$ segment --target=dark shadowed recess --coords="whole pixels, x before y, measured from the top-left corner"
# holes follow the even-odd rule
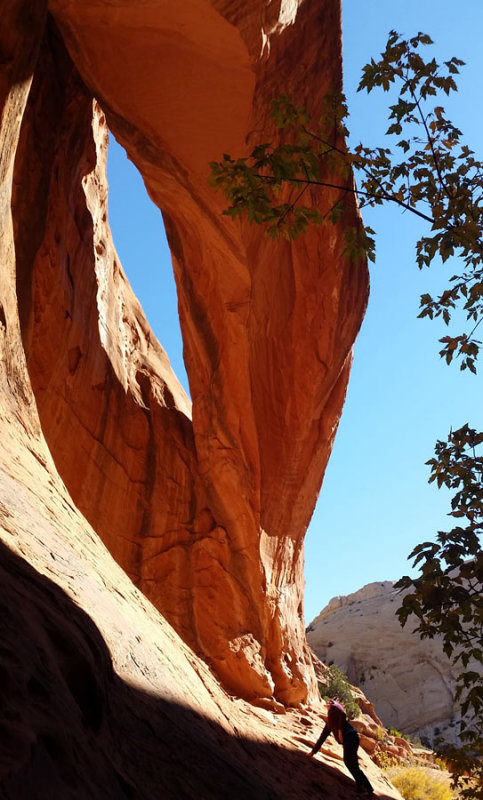
[[[106,642],[89,616],[71,600],[64,591],[4,546],[0,544],[0,797],[5,800],[157,800],[171,798],[274,800],[280,798],[343,798],[350,796],[353,784],[334,770],[309,759],[303,749],[298,754],[274,744],[256,742],[228,734],[223,728],[190,709],[135,689],[116,676]]]

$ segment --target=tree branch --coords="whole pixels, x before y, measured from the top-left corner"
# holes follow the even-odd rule
[[[289,178],[285,180],[289,183],[305,184],[341,190],[352,193],[356,195],[360,194],[375,200],[384,200],[393,202],[430,223],[434,222],[433,218],[414,208],[409,204],[402,201],[396,197],[385,193],[379,195],[359,189],[355,187],[349,187],[322,181],[310,180],[302,178]],[[273,184],[276,180],[269,176],[262,175],[258,173],[253,173],[255,177]]]

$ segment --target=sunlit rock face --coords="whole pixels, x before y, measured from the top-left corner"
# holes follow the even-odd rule
[[[327,748],[323,763],[306,757],[321,728],[325,711],[322,706],[276,715],[228,695],[205,662],[190,649],[117,563],[71,498],[50,454],[70,453],[72,474],[96,487],[93,475],[105,475],[98,489],[116,495],[110,484],[118,484],[116,515],[121,504],[127,516],[130,503],[122,494],[128,486],[109,463],[130,446],[133,459],[123,467],[130,476],[148,458],[134,446],[142,439],[143,419],[168,432],[164,445],[175,459],[194,450],[186,400],[177,390],[161,349],[151,340],[143,316],[114,266],[114,253],[99,264],[112,265],[112,276],[105,279],[94,254],[102,239],[108,247],[101,159],[105,131],[101,114],[68,60],[54,28],[45,29],[46,8],[40,0],[3,3],[0,30],[0,740],[0,796],[5,800],[227,800],[315,800],[322,793],[337,800],[353,797],[353,784],[342,766],[337,744]],[[388,800],[401,799],[363,754],[365,769]],[[42,408],[42,425],[51,438],[48,449],[36,409]],[[112,356],[124,330],[124,349]],[[82,453],[89,446],[93,465]],[[24,346],[36,395],[32,391]],[[64,439],[54,431],[62,423]],[[117,557],[122,560],[122,545],[118,543]],[[97,409],[90,391],[97,391]]]
[[[422,640],[412,633],[414,626],[410,620],[402,629],[395,613],[401,602],[401,595],[391,581],[379,583],[373,583],[350,595],[333,598],[309,626],[306,639],[322,661],[336,664],[346,673],[350,681],[360,687],[374,703],[376,711],[386,725],[404,733],[413,734],[431,744],[441,736],[447,743],[459,743],[459,703],[455,701],[456,677],[461,670],[454,666],[444,653],[442,639]]]
[[[341,88],[339,0],[284,3],[187,1],[180,3],[52,0],[46,33],[39,22],[30,72],[32,88],[21,82],[27,104],[14,107],[19,142],[11,148],[13,236],[7,244],[11,265],[2,314],[7,317],[7,362],[15,375],[26,354],[28,373],[22,368],[16,387],[25,385],[25,403],[17,410],[18,387],[5,400],[27,427],[38,430],[36,408],[51,456],[75,504],[134,583],[165,616],[188,645],[203,656],[230,691],[256,702],[296,704],[314,697],[315,681],[303,629],[303,539],[318,493],[344,400],[353,344],[366,306],[368,283],[365,263],[352,263],[343,255],[345,230],[358,219],[351,201],[338,226],[313,230],[295,243],[269,241],[261,230],[222,217],[223,200],[207,185],[209,162],[227,152],[242,156],[253,143],[275,139],[269,104],[283,91],[316,112],[325,93]],[[152,200],[162,209],[173,259],[192,408],[129,287],[110,238],[104,166],[107,142],[106,121],[142,174]],[[335,198],[328,195],[320,197],[322,212]]]

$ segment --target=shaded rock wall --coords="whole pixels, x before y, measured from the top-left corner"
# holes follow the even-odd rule
[[[22,338],[16,337],[9,363],[13,375],[23,361],[23,344],[42,427],[51,455],[74,501],[129,576],[195,650],[204,655],[230,690],[251,700],[299,703],[314,695],[314,678],[303,630],[303,537],[316,499],[343,404],[353,344],[367,301],[366,264],[350,264],[344,256],[344,229],[357,220],[356,207],[348,208],[339,227],[312,231],[297,243],[272,243],[262,231],[221,218],[222,200],[207,185],[208,163],[225,151],[242,154],[251,142],[276,136],[269,114],[271,100],[287,90],[315,110],[326,92],[341,87],[339,0],[286,5],[190,0],[179,4],[51,1],[49,8],[56,22],[48,22],[25,114],[17,109],[16,126],[23,122],[16,160],[12,203],[15,232],[15,259],[9,239],[10,293],[17,287]],[[163,211],[178,288],[180,315],[193,406],[192,410],[125,279],[108,229],[104,164],[106,145],[105,119],[141,171],[150,195]],[[23,370],[15,385],[26,387],[26,425],[37,425],[27,376]],[[40,48],[41,24],[32,45]],[[320,197],[322,210],[333,200]],[[16,309],[13,293],[7,308]]]

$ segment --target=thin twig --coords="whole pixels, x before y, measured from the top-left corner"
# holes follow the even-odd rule
[[[331,183],[300,178],[288,178],[286,182],[300,184],[300,183],[341,190],[355,194],[361,194],[375,200],[384,200],[393,202],[430,223],[434,222],[433,218],[415,209],[411,205],[400,200],[396,197],[385,193],[379,195],[354,187],[346,187]],[[253,173],[255,177],[270,183],[274,183],[274,178],[270,176],[262,175],[258,173]]]
[[[296,204],[307,190],[310,187],[306,184],[301,190],[290,205],[285,211],[277,222],[277,227],[281,226],[282,223],[285,218],[294,208]]]

